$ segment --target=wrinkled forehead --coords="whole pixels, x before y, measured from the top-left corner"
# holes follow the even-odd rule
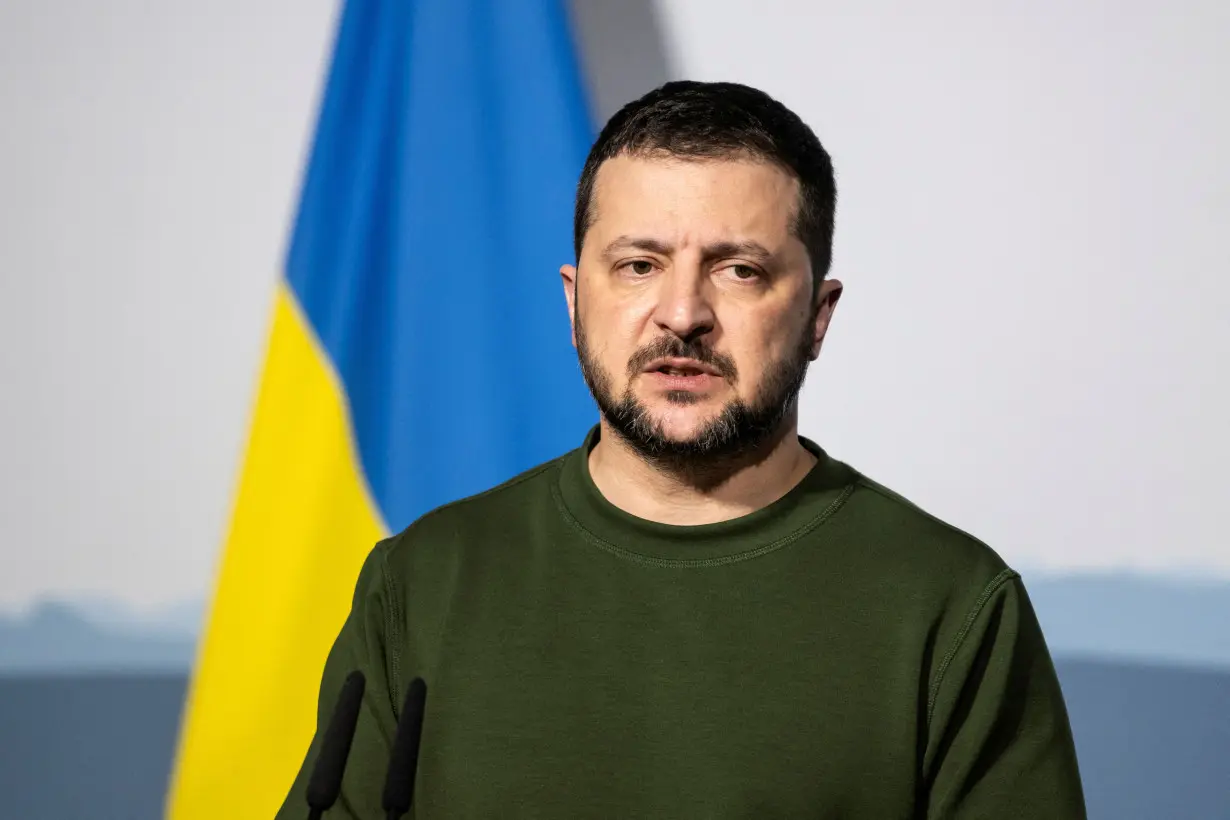
[[[753,238],[778,245],[792,236],[800,199],[800,186],[796,177],[776,163],[742,154],[708,158],[682,157],[659,152],[646,154],[622,154],[603,162],[597,171],[590,204],[589,223],[590,238],[630,233],[653,235],[664,234],[663,238],[694,238],[705,241]]]

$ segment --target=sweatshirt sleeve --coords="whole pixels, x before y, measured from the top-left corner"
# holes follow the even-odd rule
[[[1055,670],[1033,608],[1018,574],[1006,569],[986,586],[940,666],[929,692],[927,744],[923,772],[927,789],[927,819],[962,820],[991,817],[1010,820],[1085,820],[1086,812],[1070,724]]]
[[[395,610],[385,566],[385,551],[389,542],[383,542],[375,547],[364,563],[357,582],[351,610],[327,658],[321,681],[315,732],[297,776],[277,816],[277,820],[300,820],[307,815],[306,787],[317,758],[318,747],[331,719],[343,682],[352,671],[360,670],[365,678],[364,695],[339,798],[326,816],[339,820],[382,820],[381,799],[385,774],[395,731],[399,704],[395,706],[399,683],[396,679],[396,659],[389,654],[398,644],[390,631],[396,628],[396,619],[389,617]]]

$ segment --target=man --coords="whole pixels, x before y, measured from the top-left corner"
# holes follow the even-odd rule
[[[603,129],[581,175],[575,213],[576,264],[560,269],[579,358],[602,417],[580,448],[481,495],[437,509],[373,550],[358,580],[353,607],[324,668],[317,735],[279,817],[302,815],[306,780],[343,680],[353,669],[365,672],[367,688],[339,803],[330,816],[375,820],[401,701],[416,676],[428,684],[414,807],[416,817],[897,818],[1082,818],[1084,807],[1069,724],[1052,663],[1020,578],[988,547],[920,510],[797,434],[798,396],[808,365],[818,357],[843,285],[829,277],[835,199],[833,166],[813,132],[783,105],[745,85],[670,83],[623,108]]]

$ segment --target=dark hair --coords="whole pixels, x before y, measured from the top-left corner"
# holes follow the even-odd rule
[[[791,110],[762,91],[741,84],[675,81],[663,85],[620,109],[605,125],[589,153],[578,183],[574,217],[574,250],[579,261],[583,241],[592,219],[592,200],[595,177],[602,162],[622,154],[647,156],[657,153],[700,159],[744,155],[773,162],[795,176],[800,182],[800,199],[792,230],[807,248],[812,265],[815,288],[825,278],[831,265],[836,199],[836,185],[831,159],[812,130]]]

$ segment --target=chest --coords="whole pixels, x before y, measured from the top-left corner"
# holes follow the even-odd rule
[[[767,577],[731,585],[716,575],[711,583],[625,583],[618,577],[570,587],[561,579],[539,579],[454,603],[440,635],[435,661],[426,671],[429,693],[420,764],[421,816],[480,817],[511,813],[545,817],[613,816],[676,817],[909,817],[914,794],[920,689],[896,630],[842,602],[799,594]]]

